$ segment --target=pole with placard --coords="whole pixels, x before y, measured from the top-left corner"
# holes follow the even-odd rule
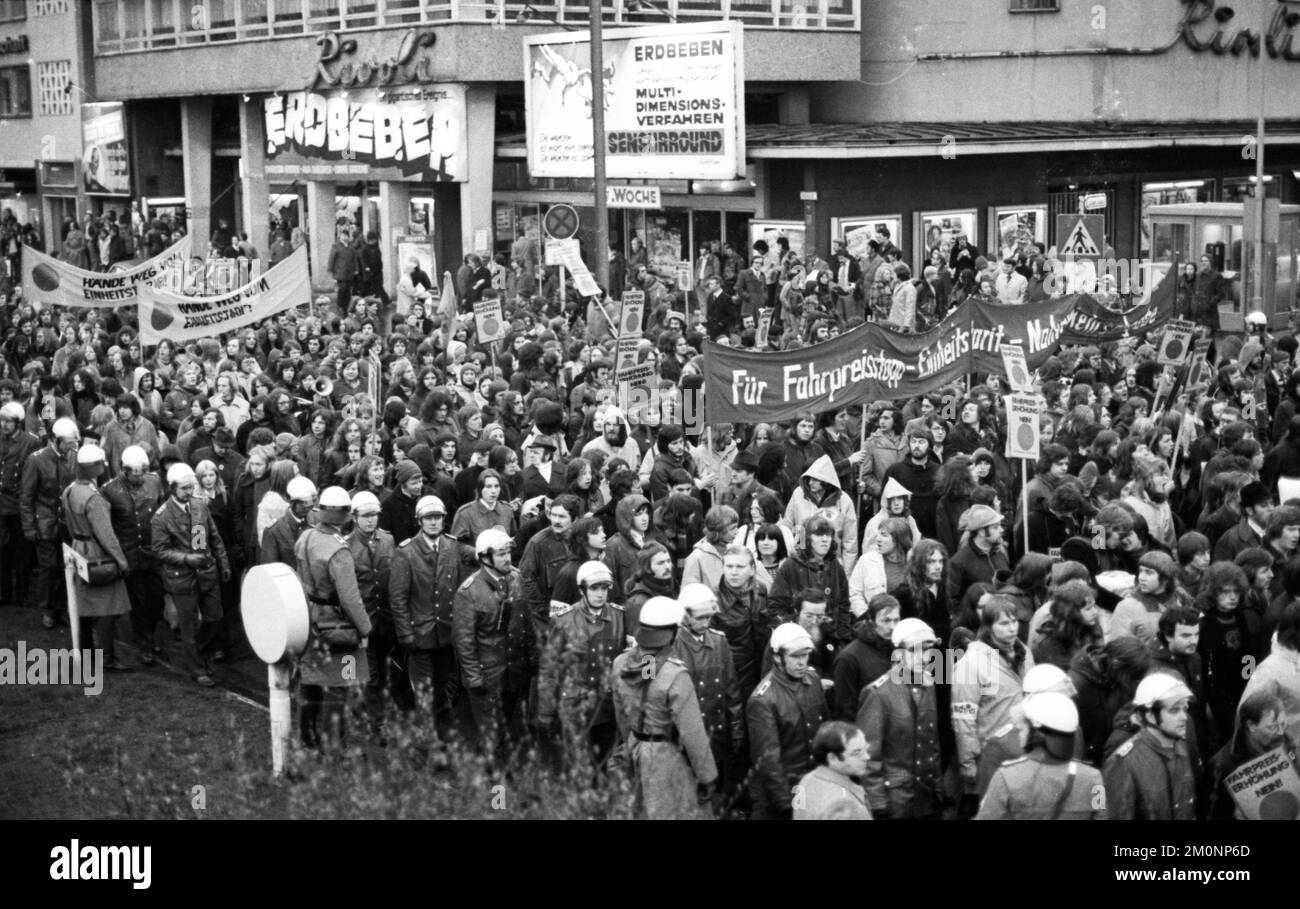
[[[1040,433],[1038,396],[1023,392],[1013,392],[1007,399],[1007,438],[1005,455],[1009,458],[1022,458],[1022,485],[1020,506],[1023,514],[1024,552],[1028,552],[1030,547],[1029,510],[1027,501],[1028,461],[1038,459],[1040,452]]]

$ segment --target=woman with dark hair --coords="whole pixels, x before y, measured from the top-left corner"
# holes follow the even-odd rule
[[[1107,743],[1118,724],[1123,729],[1123,722],[1117,724],[1117,715],[1131,706],[1138,684],[1151,667],[1152,659],[1150,650],[1134,637],[1124,636],[1102,645],[1090,644],[1076,654],[1068,673],[1075,690],[1079,714],[1079,727],[1084,743],[1084,757],[1095,766],[1101,766],[1107,756]]]
[[[564,491],[577,497],[582,504],[584,514],[594,513],[605,503],[596,480],[596,473],[589,458],[577,457],[571,459],[565,469]]]
[[[783,500],[788,500],[791,492],[785,481],[786,450],[783,444],[774,441],[765,444],[759,451],[759,461],[755,478],[759,484],[772,490]]]
[[[526,414],[523,398],[519,393],[512,391],[502,393],[501,400],[502,404],[498,419],[504,433],[506,446],[517,452],[524,438],[527,427]]]
[[[699,504],[692,496],[681,493],[672,493],[654,506],[653,521],[672,559],[674,583],[680,585],[685,562],[697,541],[703,537],[703,524]]]
[[[967,797],[959,814],[972,816],[987,780],[980,781],[980,757],[987,742],[1013,718],[1013,710],[1023,698],[1021,685],[1025,675],[1033,665],[1033,658],[1019,636],[1020,624],[1016,604],[1009,598],[994,594],[982,599],[980,607],[980,629],[976,637],[954,668],[952,692],[952,719],[956,741],[960,774]]]
[[[947,447],[954,453],[971,454],[977,449],[997,450],[998,442],[996,434],[989,429],[989,418],[983,405],[973,397],[963,401],[958,412],[958,418],[948,438]]]
[[[1252,610],[1245,608],[1249,587],[1245,573],[1232,562],[1215,562],[1206,570],[1197,603],[1202,613],[1198,649],[1204,669],[1206,701],[1212,716],[1216,742],[1228,741],[1232,735],[1235,710],[1247,681],[1243,667],[1264,657],[1257,650],[1260,617]]]
[[[512,509],[517,509],[522,496],[522,477],[518,454],[504,445],[497,445],[490,451],[488,466],[500,475],[502,483],[501,501],[511,504]]]
[[[1078,653],[1090,646],[1103,644],[1103,637],[1100,625],[1100,614],[1092,588],[1084,581],[1072,580],[1051,589],[1050,617],[1041,627],[1041,636],[1032,650],[1035,664],[1052,664],[1067,672]]]
[[[82,368],[71,374],[67,382],[68,400],[73,409],[74,418],[84,434],[91,424],[91,412],[99,404],[98,383],[93,372],[87,368]]]
[[[955,455],[940,466],[935,484],[935,493],[938,498],[935,514],[936,536],[950,553],[956,552],[961,538],[959,527],[960,516],[971,506],[971,495],[976,485],[972,470],[972,459],[966,455]]]
[[[1030,622],[1035,612],[1047,600],[1049,579],[1055,559],[1040,552],[1027,552],[1016,564],[1010,577],[1005,584],[997,588],[997,594],[1008,598],[1015,603],[1020,627],[1018,637],[1023,642],[1027,642]]]
[[[800,591],[808,587],[827,592],[827,615],[832,623],[831,637],[846,644],[852,637],[847,578],[836,552],[835,528],[832,522],[823,516],[818,515],[806,520],[803,529],[803,545],[780,565],[773,579],[769,600],[774,613],[785,621],[796,621],[799,603],[795,599]]]
[[[450,434],[454,439],[458,439],[461,433],[460,428],[451,412],[452,401],[449,395],[442,391],[431,392],[425,399],[420,412],[420,424],[412,434],[417,443],[421,442],[436,450],[438,437],[443,434]]]

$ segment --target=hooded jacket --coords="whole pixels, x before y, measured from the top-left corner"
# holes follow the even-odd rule
[[[800,476],[799,487],[791,496],[784,515],[784,520],[796,530],[796,545],[803,545],[803,523],[818,513],[828,518],[835,527],[839,559],[847,575],[852,571],[858,556],[858,522],[852,497],[844,493],[830,457],[822,454]],[[820,497],[814,497],[809,488],[809,479],[819,480],[824,486]]]
[[[621,600],[629,582],[638,570],[638,553],[647,543],[655,540],[653,529],[653,519],[639,543],[633,534],[632,523],[636,511],[643,506],[649,507],[649,500],[639,494],[628,494],[618,501],[614,509],[617,528],[617,533],[609,537],[603,561],[612,573],[616,600]]]

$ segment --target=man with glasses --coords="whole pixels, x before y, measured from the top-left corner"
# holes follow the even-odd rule
[[[813,755],[817,766],[802,778],[796,788],[792,802],[794,820],[872,820],[864,790],[855,780],[864,774],[870,752],[864,734],[852,724],[840,721],[830,721],[821,726],[813,742]]]
[[[1153,672],[1139,683],[1134,698],[1134,721],[1140,723],[1139,731],[1116,750],[1106,762],[1103,773],[1110,819],[1125,820],[1195,820],[1195,779],[1187,751],[1186,741],[1192,692],[1179,677],[1163,672]]]
[[[671,654],[686,667],[695,687],[715,762],[720,774],[718,790],[722,796],[734,798],[734,789],[743,776],[746,750],[742,699],[729,643],[725,633],[710,626],[719,609],[717,597],[713,590],[701,583],[691,583],[684,586],[678,598],[684,612],[681,626],[676,635]]]
[[[602,766],[616,742],[618,730],[613,707],[610,672],[614,659],[627,645],[623,607],[610,601],[613,579],[608,567],[594,559],[579,566],[577,577],[580,599],[552,616],[545,646],[541,655],[538,689],[539,722],[543,730],[552,729],[558,716],[564,732],[569,757],[576,758],[585,752],[598,768]]]
[[[896,658],[892,669],[863,690],[856,723],[865,735],[869,757],[862,780],[875,819],[940,819],[942,776],[940,754],[939,717],[934,676],[929,667],[937,663],[944,665],[936,634],[926,622],[910,617],[895,625],[891,638]]]

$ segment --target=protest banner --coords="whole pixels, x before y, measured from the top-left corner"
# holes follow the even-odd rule
[[[138,288],[143,284],[154,281],[164,274],[175,264],[189,260],[192,239],[187,235],[155,257],[126,270],[108,273],[86,270],[42,253],[29,246],[23,247],[22,264],[22,279],[25,299],[35,304],[83,308],[122,308],[136,305]]]
[[[139,289],[139,321],[142,344],[154,344],[165,338],[180,342],[212,337],[250,324],[310,300],[311,292],[308,268],[307,247],[303,246],[255,280],[226,295],[206,297],[181,296],[145,285]]]
[[[1225,785],[1241,813],[1249,820],[1300,820],[1300,777],[1292,757],[1285,748],[1280,746],[1240,766],[1225,779]]]
[[[1000,347],[1004,363],[1005,374],[1012,389],[1017,392],[1033,392],[1033,386],[1023,349],[1017,344],[1005,343]]]
[[[474,314],[476,325],[477,340],[481,343],[487,343],[500,340],[505,336],[506,328],[500,298],[494,298],[474,302]]]

